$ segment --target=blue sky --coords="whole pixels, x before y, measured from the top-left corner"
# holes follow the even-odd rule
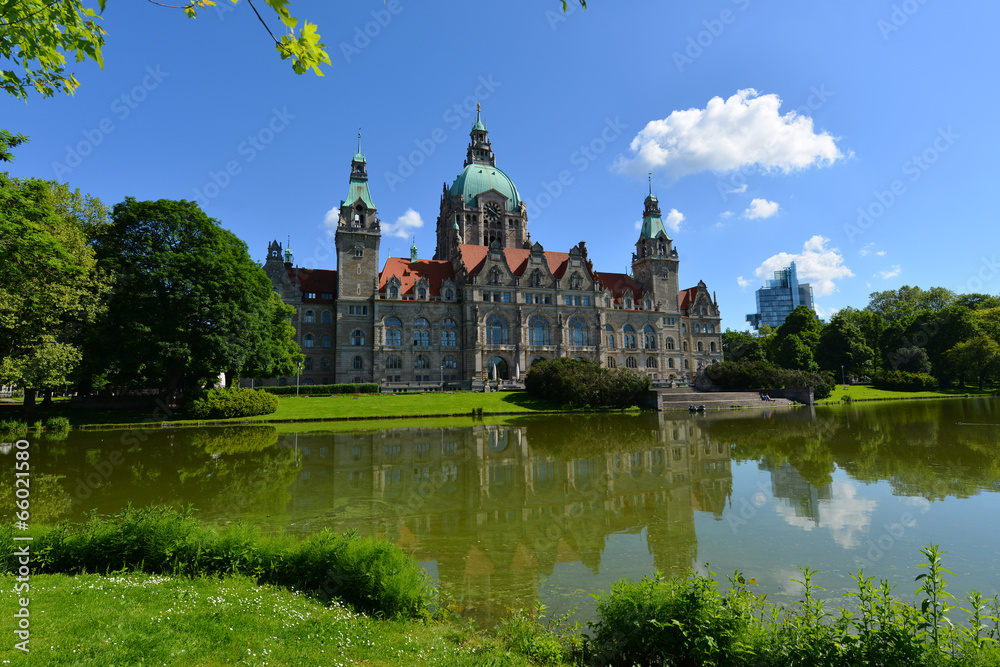
[[[297,264],[336,268],[325,216],[344,197],[359,126],[368,161],[371,191],[383,223],[382,258],[407,254],[413,235],[422,258],[431,258],[441,191],[461,170],[477,96],[498,161],[528,203],[531,239],[560,252],[584,239],[598,271],[627,271],[650,173],[680,256],[682,288],[703,280],[717,293],[725,327],[745,330],[744,316],[755,309],[754,292],[774,270],[796,259],[800,278],[812,283],[822,317],[846,306],[864,307],[870,292],[908,285],[1000,293],[994,190],[998,92],[997,2],[898,0],[785,3],[745,0],[613,2],[596,0],[563,16],[559,1],[533,0],[488,3],[403,0],[325,3],[294,0],[293,13],[316,23],[332,59],[323,76],[297,75],[277,55],[247,3],[204,10],[195,21],[147,3],[110,2],[103,21],[108,33],[103,72],[88,62],[73,68],[82,84],[74,97],[3,101],[2,127],[31,136],[8,169],[15,175],[55,178],[114,204],[125,197],[199,199],[206,212],[243,238],[260,261],[270,240],[290,237]]]

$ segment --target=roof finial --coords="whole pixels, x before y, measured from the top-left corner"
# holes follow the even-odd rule
[[[651,182],[651,170],[648,174],[649,186],[649,194],[652,195]]]
[[[481,120],[480,119],[480,113],[481,107],[479,102],[477,100],[477,121]]]
[[[358,148],[357,153],[360,154],[361,152],[361,129],[359,126],[358,135]]]

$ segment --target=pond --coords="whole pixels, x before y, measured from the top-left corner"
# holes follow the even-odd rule
[[[902,599],[912,599],[921,547],[937,542],[947,553],[944,564],[957,573],[948,588],[958,596],[975,587],[990,597],[998,593],[1000,576],[1000,401],[991,397],[697,414],[659,413],[521,417],[491,424],[464,419],[444,428],[423,426],[385,430],[329,431],[330,424],[149,430],[136,432],[72,431],[66,439],[32,438],[32,519],[35,524],[82,519],[85,512],[114,513],[127,504],[193,506],[201,518],[214,524],[253,523],[266,532],[285,531],[303,535],[326,528],[386,538],[410,552],[469,618],[488,625],[515,608],[543,603],[554,613],[572,610],[581,623],[594,619],[593,593],[605,592],[618,578],[708,569],[722,577],[738,568],[774,601],[790,603],[798,598],[798,564],[814,568],[832,604],[839,603],[858,569],[895,584]],[[8,503],[0,519],[10,520]]]

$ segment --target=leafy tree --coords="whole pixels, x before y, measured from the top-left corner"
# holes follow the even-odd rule
[[[59,92],[72,94],[80,84],[74,74],[66,70],[67,55],[72,56],[76,61],[91,60],[103,67],[103,52],[105,32],[100,26],[98,12],[82,0],[20,0],[0,3],[0,58],[11,63],[12,67],[0,70],[0,83],[4,92],[16,98],[27,99],[30,89],[47,97]],[[275,36],[251,0],[246,0],[273,40],[282,59],[291,59],[294,72],[301,74],[310,70],[321,76],[320,65],[331,63],[313,23],[301,22],[291,15],[288,0],[264,0],[287,31],[279,37]],[[199,9],[216,5],[213,0],[194,0],[186,5],[174,7],[150,1],[153,5],[181,9],[188,17],[195,17]],[[103,13],[107,0],[97,0],[98,10]]]
[[[948,361],[960,372],[960,386],[964,388],[964,377],[967,372],[973,374],[977,377],[979,390],[982,391],[985,381],[1000,368],[1000,344],[984,334],[980,334],[974,338],[960,342],[950,349],[947,354]]]
[[[774,354],[774,360],[781,368],[797,370],[812,370],[816,365],[812,347],[805,342],[800,334],[791,334],[786,336],[777,344]]]
[[[252,369],[264,377],[285,369],[291,355],[291,327],[281,324],[289,312],[275,304],[272,287],[262,268],[251,260],[244,242],[203,213],[194,201],[139,201],[129,198],[114,207],[110,224],[97,229],[93,243],[99,261],[114,278],[117,288],[87,347],[88,372],[92,376],[105,376],[116,386],[158,386],[171,390],[225,373],[228,378]]]
[[[883,317],[890,322],[915,315],[925,310],[938,311],[945,307],[954,303],[957,298],[953,291],[940,287],[934,287],[925,291],[918,287],[903,286],[897,290],[889,290],[870,294],[870,300],[867,309]]]
[[[858,329],[862,334],[865,344],[869,348],[871,355],[868,364],[871,368],[872,373],[877,373],[881,365],[884,352],[884,336],[888,323],[881,315],[869,310],[859,310],[852,307],[848,307],[838,311],[837,315]]]
[[[746,360],[751,361],[763,361],[767,359],[765,339],[748,331],[735,331],[728,329],[721,335],[722,341],[723,360],[728,361]]]
[[[1000,298],[986,294],[976,293],[958,295],[956,298],[954,305],[963,306],[978,311],[983,310],[1000,308]]]
[[[254,378],[269,378],[294,375],[297,370],[297,365],[304,360],[304,356],[294,338],[295,331],[289,320],[294,314],[294,308],[283,303],[279,295],[272,290],[270,300],[267,304],[260,336],[253,341],[254,345],[242,370],[242,375]],[[232,383],[234,373],[227,373],[227,385]]]
[[[895,370],[903,372],[922,374],[929,374],[933,368],[925,349],[920,347],[913,346],[898,349],[894,354],[894,358],[896,359]]]
[[[26,390],[25,413],[33,412],[35,391],[68,383],[80,357],[77,341],[79,326],[92,320],[99,312],[101,295],[107,286],[99,274],[93,250],[89,247],[80,220],[72,214],[72,196],[66,187],[36,179],[19,180],[0,172],[0,254],[4,259],[0,264],[0,384],[21,384]],[[90,200],[91,205],[100,206],[98,200]]]
[[[846,318],[838,314],[834,316],[829,324],[823,328],[816,354],[816,360],[821,369],[833,371],[839,378],[838,371],[855,373],[864,372],[872,357],[872,352],[866,343],[862,332]]]

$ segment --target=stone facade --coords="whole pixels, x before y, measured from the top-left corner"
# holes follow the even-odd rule
[[[535,360],[563,356],[585,358],[609,367],[624,367],[648,374],[656,384],[691,381],[702,367],[722,358],[720,316],[717,302],[703,283],[679,290],[677,250],[663,225],[658,200],[651,192],[644,202],[643,223],[632,259],[632,275],[595,271],[582,241],[567,252],[551,252],[530,241],[526,209],[512,180],[498,168],[487,133],[477,114],[463,171],[442,194],[434,259],[419,260],[414,246],[409,259],[392,257],[379,270],[380,222],[368,187],[366,158],[359,152],[352,158],[348,197],[342,201],[336,233],[337,270],[295,268],[291,252],[276,241],[269,246],[265,268],[281,298],[297,310],[293,323],[306,360],[299,380],[305,384],[377,382],[388,388],[418,385],[480,387],[489,379],[521,379]],[[297,380],[293,377],[266,382],[284,384]]]

